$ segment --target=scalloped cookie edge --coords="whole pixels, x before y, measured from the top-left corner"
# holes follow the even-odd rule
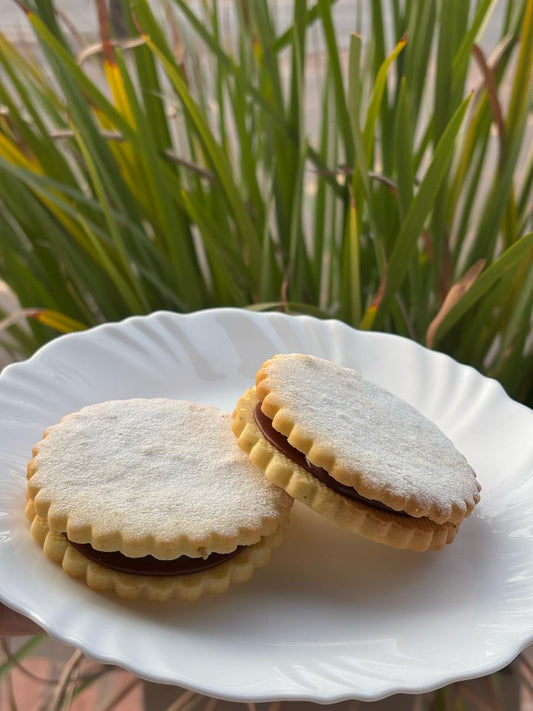
[[[340,466],[334,452],[326,446],[320,446],[314,442],[313,436],[298,425],[297,418],[291,408],[284,404],[282,395],[274,391],[269,383],[268,367],[278,358],[295,357],[314,357],[296,353],[276,355],[264,362],[256,374],[256,388],[262,411],[272,420],[274,428],[288,439],[289,443],[305,455],[312,464],[323,468],[340,483],[354,487],[364,498],[377,499],[393,509],[406,511],[411,516],[428,518],[438,524],[449,522],[457,525],[470,515],[480,499],[479,493],[481,486],[472,468],[475,490],[469,500],[464,499],[460,502],[452,502],[445,508],[436,504],[430,507],[424,507],[416,496],[406,496],[392,495],[386,488],[366,483],[361,472],[347,469]]]
[[[240,399],[234,411],[233,429],[239,445],[248,455],[253,463],[274,483],[281,487],[290,495],[341,527],[367,539],[399,549],[407,549],[420,552],[428,550],[440,550],[455,539],[458,526],[449,522],[438,524],[428,519],[401,516],[371,508],[355,501],[351,501],[331,490],[298,465],[281,453],[263,437],[253,418],[253,410],[258,401],[254,388],[249,388]]]

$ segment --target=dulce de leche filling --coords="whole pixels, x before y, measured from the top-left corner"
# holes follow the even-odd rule
[[[326,470],[311,463],[304,454],[291,445],[286,437],[274,429],[272,422],[261,410],[261,401],[254,408],[254,419],[265,439],[283,454],[300,466],[313,476],[318,479],[329,488],[345,497],[359,502],[373,508],[403,516],[410,516],[406,512],[393,509],[387,506],[380,501],[366,498],[361,495],[352,487],[342,484],[329,475]]]
[[[192,558],[185,556],[181,556],[175,559],[167,560],[158,559],[150,555],[136,558],[130,558],[117,551],[107,552],[96,550],[89,544],[79,544],[67,539],[72,546],[87,558],[107,568],[120,572],[137,575],[152,576],[170,576],[185,575],[204,571],[218,566],[236,556],[245,546],[240,546],[235,550],[227,554],[211,553],[207,558]]]

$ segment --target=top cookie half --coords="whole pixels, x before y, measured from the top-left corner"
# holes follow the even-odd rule
[[[323,359],[303,354],[280,354],[265,362],[256,375],[256,389],[262,412],[271,419],[274,429],[286,437],[291,445],[304,454],[311,463],[326,470],[337,481],[354,488],[362,497],[379,501],[397,511],[402,511],[414,517],[425,517],[439,524],[447,522],[458,524],[471,512],[479,499],[480,488],[473,470],[465,458],[439,428],[409,404],[350,369],[341,367]]]
[[[212,553],[228,553],[243,545],[252,545],[275,531],[288,516],[293,499],[263,477],[236,446],[231,429],[231,416],[213,407],[166,399],[134,399],[98,403],[68,415],[45,432],[43,440],[34,447],[33,457],[28,466],[28,497],[33,500],[37,515],[46,521],[50,531],[65,532],[70,542],[90,544],[99,551],[118,551],[130,557],[153,556],[160,559],[173,559],[181,556],[204,557]]]

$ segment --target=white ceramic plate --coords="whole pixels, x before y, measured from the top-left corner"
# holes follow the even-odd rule
[[[54,637],[82,648],[91,657],[123,666],[148,679],[180,685],[226,699],[253,701],[292,699],[332,702],[352,698],[372,701],[396,692],[424,692],[452,681],[487,674],[509,663],[533,637],[533,413],[510,400],[495,382],[441,354],[429,351],[401,337],[356,331],[338,322],[219,308],[186,316],[160,312],[56,339],[26,362],[8,367],[0,378],[0,599],[32,618]],[[194,604],[127,604],[93,592],[47,560],[30,535],[23,513],[25,494],[25,464],[45,427],[84,405],[108,399],[160,396],[193,400],[231,410],[263,361],[276,352],[309,352],[356,369],[417,407],[447,434],[475,467],[483,487],[481,502],[462,527],[454,544],[442,551],[423,554],[398,551],[367,542],[342,530],[296,503],[285,544],[249,583],[234,586],[224,595],[205,598]]]

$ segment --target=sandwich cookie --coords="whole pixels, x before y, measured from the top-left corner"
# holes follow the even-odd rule
[[[29,465],[26,514],[34,537],[42,546],[47,557],[61,565],[70,576],[83,579],[90,588],[99,591],[114,591],[120,598],[164,601],[173,598],[191,601],[206,593],[221,593],[232,583],[250,579],[254,569],[267,564],[272,550],[280,544],[293,500],[283,491],[268,481],[235,445],[230,416],[213,407],[166,399],[134,399],[99,403],[69,415],[45,431],[43,439],[35,445]]]
[[[396,548],[422,551],[441,548],[454,540],[459,525],[471,512],[479,499],[480,486],[470,465],[438,427],[407,403],[354,371],[313,356],[298,354],[280,354],[265,362],[256,375],[256,387],[248,390],[239,401],[233,414],[233,430],[242,449],[248,453],[251,460],[269,479],[295,498],[342,527],[367,538]]]

